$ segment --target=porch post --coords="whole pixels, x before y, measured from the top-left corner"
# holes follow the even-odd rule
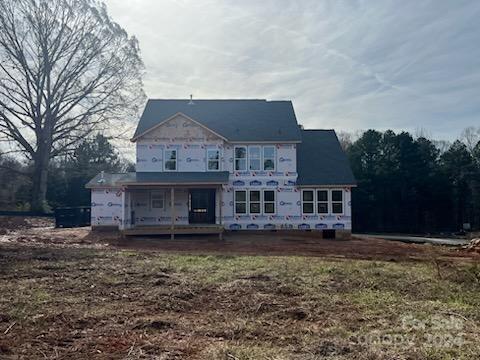
[[[124,230],[125,228],[126,217],[125,204],[126,190],[127,189],[123,188],[121,190],[121,218],[118,220],[120,221],[119,228],[120,230]]]
[[[219,224],[222,225],[222,211],[223,193],[223,186],[220,186],[219,189]]]
[[[219,190],[219,224],[222,228],[223,226],[222,215],[222,211],[223,193],[223,187],[224,186],[220,185]],[[223,229],[222,232],[219,233],[219,239],[222,240],[223,240]]]
[[[175,216],[175,205],[174,200],[175,202],[174,195],[174,187],[171,187],[170,197],[171,205],[171,240],[174,240],[174,234]]]

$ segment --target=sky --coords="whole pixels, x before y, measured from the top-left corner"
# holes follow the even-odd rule
[[[468,126],[480,127],[480,1],[444,0],[421,1],[413,0],[370,0],[366,1],[314,0],[291,1],[275,0],[246,0],[238,1],[202,0],[186,1],[158,0],[105,0],[109,13],[128,33],[138,38],[146,69],[145,90],[149,98],[188,98],[191,93],[194,98],[265,98],[271,100],[292,100],[298,121],[307,128],[323,128],[351,132],[368,129],[422,132],[438,139],[454,140]]]

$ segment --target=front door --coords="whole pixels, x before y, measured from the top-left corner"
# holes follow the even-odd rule
[[[189,193],[189,224],[215,224],[215,189],[191,189]]]

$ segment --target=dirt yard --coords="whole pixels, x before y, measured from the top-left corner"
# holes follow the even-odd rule
[[[54,229],[43,226],[8,230],[0,239],[0,359],[223,359],[227,360],[274,359],[480,359],[480,264],[478,254],[457,249],[371,240],[330,241],[296,237],[246,236],[230,237],[224,242],[212,238],[142,239],[120,241],[112,234],[90,234],[88,229]],[[298,256],[286,255],[293,251]]]
[[[340,259],[357,259],[395,261],[400,260],[429,260],[436,258],[447,261],[454,261],[458,259],[466,261],[480,261],[480,253],[477,247],[466,249],[439,246],[410,244],[373,238],[364,239],[336,240],[328,240],[305,236],[296,236],[270,232],[263,235],[259,234],[231,233],[225,236],[224,240],[220,241],[217,236],[178,236],[172,241],[169,236],[157,237],[137,237],[122,239],[116,233],[102,232],[91,232],[90,228],[54,229],[52,221],[40,218],[26,219],[7,219],[0,217],[0,244],[19,243],[28,246],[45,246],[108,249],[125,249],[138,251],[209,255],[207,254],[230,255],[264,255],[287,256],[293,255],[312,256],[317,256]]]

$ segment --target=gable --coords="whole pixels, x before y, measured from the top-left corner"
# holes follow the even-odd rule
[[[301,134],[291,101],[243,100],[194,100],[192,105],[188,99],[176,99],[172,100],[156,99],[148,101],[143,112],[132,140],[133,141],[164,121],[178,114],[182,114],[195,121],[219,136],[231,142],[301,142]]]
[[[166,141],[191,142],[203,142],[223,140],[223,138],[209,129],[183,114],[179,113],[168,119],[158,123],[158,124],[132,140],[142,139],[143,140]]]

